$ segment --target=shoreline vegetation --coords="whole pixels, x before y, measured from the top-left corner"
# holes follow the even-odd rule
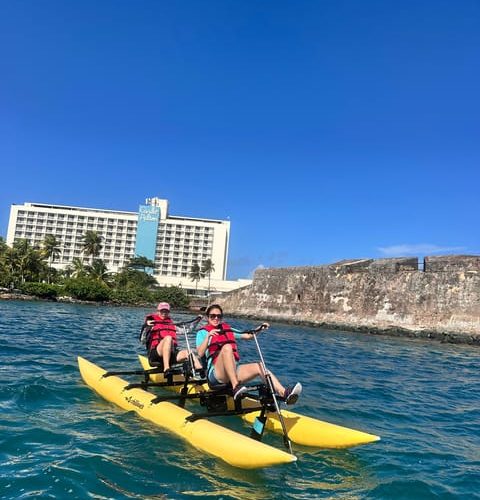
[[[229,313],[229,316],[251,320],[271,321],[276,323],[318,328],[327,330],[342,331],[369,335],[438,341],[442,343],[480,346],[480,336],[461,332],[443,330],[421,329],[407,329],[401,326],[391,325],[383,327],[342,324],[333,324],[327,323],[275,317],[262,315]],[[42,297],[24,293],[19,290],[13,291],[1,290],[0,295],[0,300],[18,300],[52,302],[78,304],[109,307],[125,307],[154,308],[158,301],[133,302],[85,300],[68,296]],[[172,300],[172,306],[180,312],[197,312],[202,310],[202,306],[189,304],[182,301],[174,304]],[[165,289],[178,294],[177,286]],[[180,289],[181,294],[185,293]]]
[[[110,307],[129,307],[148,308],[150,307],[155,308],[157,301],[143,302],[134,302],[136,303],[113,301],[109,300],[105,301],[85,300],[80,299],[68,296],[60,296],[52,298],[44,297],[23,293],[19,291],[9,292],[0,291],[0,301],[24,301],[56,303],[78,304],[95,306]],[[189,311],[188,306],[176,306],[176,309],[183,311]]]
[[[73,257],[71,264],[64,269],[56,269],[53,264],[60,254],[60,243],[54,235],[47,235],[41,245],[31,245],[27,239],[16,240],[10,248],[0,236],[0,293],[7,294],[14,292],[16,298],[21,298],[21,294],[32,296],[47,300],[107,302],[122,305],[139,305],[150,304],[166,301],[179,308],[188,306],[189,300],[185,291],[180,287],[161,287],[150,273],[155,263],[144,257],[133,257],[117,272],[111,272],[104,261],[98,258],[102,245],[102,237],[94,231],[87,231],[83,236],[83,257]]]
[[[143,290],[141,294],[136,293],[130,294],[112,294],[107,296],[97,291],[82,287],[74,289],[73,294],[71,287],[67,292],[63,286],[57,287],[50,285],[48,287],[39,285],[46,285],[35,283],[26,283],[24,287],[14,290],[0,289],[0,300],[9,300],[51,302],[81,304],[97,306],[128,307],[155,307],[158,302],[167,301],[175,308],[181,310],[189,310],[189,300],[185,292],[178,287],[159,287],[154,291]]]

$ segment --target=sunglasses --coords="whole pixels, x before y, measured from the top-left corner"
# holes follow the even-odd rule
[[[159,311],[161,314],[168,314],[169,312],[169,310],[163,309]]]
[[[209,319],[222,319],[223,315],[221,314],[210,314],[208,315]]]

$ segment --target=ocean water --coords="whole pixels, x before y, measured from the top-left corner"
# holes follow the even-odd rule
[[[480,352],[478,348],[274,324],[260,340],[266,363],[285,383],[301,380],[305,390],[294,411],[382,436],[379,442],[348,450],[324,450],[295,446],[298,463],[264,470],[242,471],[198,451],[183,440],[107,402],[82,383],[75,356],[81,355],[108,369],[137,369],[136,353],[143,352],[136,338],[146,310],[137,308],[119,308],[49,303],[0,301],[0,498],[7,498],[230,499],[435,499],[480,498]],[[243,361],[257,360],[254,343],[244,342],[240,345]],[[239,418],[224,417],[221,423],[241,432],[249,431]],[[282,448],[281,437],[268,434],[266,442]],[[227,318],[234,326],[249,327],[254,323]]]

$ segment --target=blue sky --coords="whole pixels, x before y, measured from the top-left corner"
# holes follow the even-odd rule
[[[171,215],[231,219],[229,278],[247,277],[259,266],[318,265],[349,258],[450,253],[480,253],[479,219],[480,109],[480,3],[476,1],[223,1],[24,1],[0,2],[0,235],[6,236],[10,204],[28,201],[135,211],[149,195],[169,199]]]

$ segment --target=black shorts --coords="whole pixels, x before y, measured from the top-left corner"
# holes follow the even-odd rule
[[[158,353],[156,347],[148,351],[148,360],[151,365],[158,366],[163,368],[163,359]],[[170,366],[177,363],[177,356],[180,351],[177,347],[174,347],[171,352],[170,357]]]

